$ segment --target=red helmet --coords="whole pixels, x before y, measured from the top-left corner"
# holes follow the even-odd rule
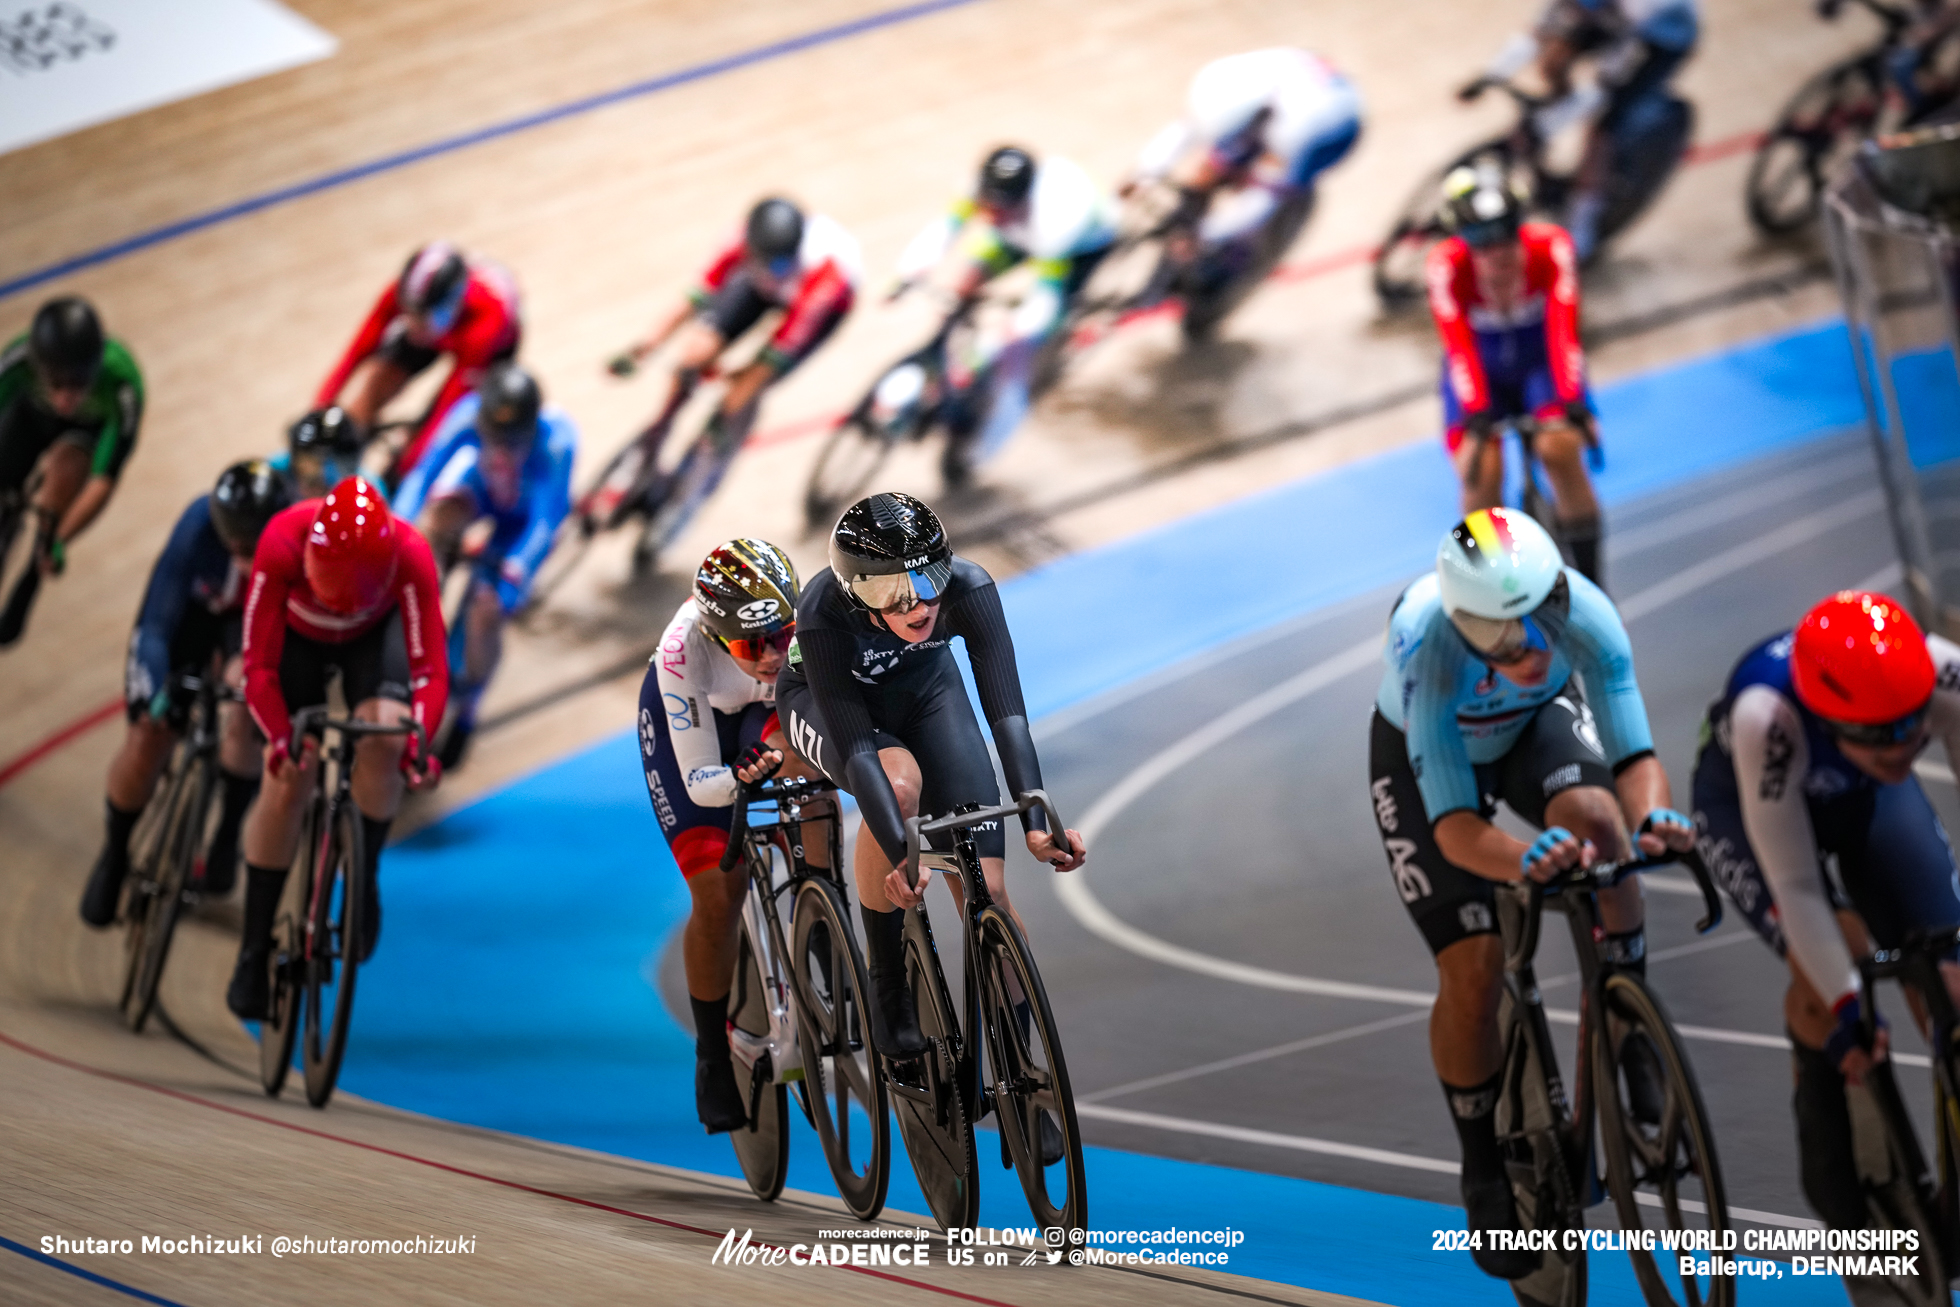
[[[327,608],[344,613],[360,613],[374,610],[390,592],[397,570],[399,529],[382,495],[360,476],[349,476],[320,501],[304,547],[304,570],[314,596]]]
[[[1804,707],[1829,721],[1854,726],[1884,726],[1914,718],[1928,707],[1937,675],[1921,628],[1901,606],[1884,595],[1846,589],[1826,599],[1809,611],[1794,632],[1790,662],[1793,688]]]

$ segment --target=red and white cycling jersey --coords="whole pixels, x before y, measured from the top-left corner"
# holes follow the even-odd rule
[[[861,246],[841,225],[824,214],[809,214],[793,271],[780,279],[752,263],[745,263],[746,249],[742,233],[738,230],[707,267],[692,298],[704,304],[741,268],[760,297],[785,311],[767,349],[783,357],[799,357],[825,325],[851,306],[863,274]]]
[[[398,559],[394,582],[385,597],[369,611],[347,615],[327,608],[314,597],[303,567],[305,542],[321,501],[309,499],[284,510],[269,522],[257,547],[246,592],[243,653],[246,703],[268,741],[289,738],[292,725],[279,674],[288,629],[319,643],[344,644],[359,638],[400,610],[411,675],[411,705],[415,719],[430,734],[441,721],[447,704],[448,668],[438,575],[429,544],[411,524],[396,519]]]
[[[1426,268],[1429,302],[1444,349],[1450,386],[1465,413],[1481,412],[1491,405],[1491,367],[1495,360],[1544,361],[1561,402],[1577,401],[1584,393],[1584,356],[1578,333],[1579,289],[1576,255],[1569,234],[1550,223],[1525,223],[1519,232],[1524,264],[1524,295],[1507,311],[1492,304],[1479,284],[1469,247],[1460,237],[1451,237],[1431,249]]]

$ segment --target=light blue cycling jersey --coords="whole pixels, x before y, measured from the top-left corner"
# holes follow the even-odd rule
[[[1610,598],[1569,566],[1564,573],[1571,595],[1570,615],[1553,644],[1551,669],[1542,684],[1528,688],[1515,685],[1498,674],[1462,639],[1441,606],[1437,576],[1431,572],[1408,587],[1391,616],[1377,707],[1387,720],[1405,733],[1408,756],[1431,823],[1455,810],[1479,811],[1481,794],[1474,767],[1499,760],[1510,750],[1539,707],[1553,699],[1575,673],[1582,675],[1607,758],[1615,770],[1653,748],[1649,724],[1635,676],[1628,635]]]

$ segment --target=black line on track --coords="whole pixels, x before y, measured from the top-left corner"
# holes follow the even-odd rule
[[[257,1073],[240,1068],[212,1051],[189,1034],[172,1019],[159,998],[152,1013],[165,1027],[169,1035],[198,1055],[216,1066],[252,1083],[260,1082]]]

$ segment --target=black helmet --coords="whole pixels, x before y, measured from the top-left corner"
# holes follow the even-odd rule
[[[794,564],[780,548],[760,539],[736,538],[713,550],[699,566],[692,591],[701,626],[725,643],[738,656],[753,660],[761,656],[762,642],[795,629],[794,606],[801,586]]]
[[[288,430],[288,450],[294,458],[316,452],[329,456],[351,457],[359,454],[363,441],[358,423],[339,404],[308,412],[294,423]]]
[[[213,525],[228,547],[237,552],[252,552],[270,519],[294,502],[286,479],[279,470],[263,460],[247,460],[234,464],[222,473],[208,500]]]
[[[104,332],[95,311],[88,302],[77,297],[60,297],[44,302],[33,318],[28,337],[28,352],[31,360],[53,384],[64,387],[82,387],[92,382],[101,365],[105,347]]]
[[[397,300],[403,310],[417,316],[436,312],[460,299],[468,280],[468,266],[460,250],[448,241],[437,240],[418,248],[405,264],[397,284]]]
[[[500,445],[516,444],[531,435],[538,421],[542,404],[540,388],[527,369],[514,362],[502,362],[491,365],[478,378],[475,388],[480,404],[477,420],[477,431],[485,442]]]
[[[1526,195],[1505,176],[1500,163],[1487,159],[1453,169],[1444,180],[1445,202],[1443,216],[1447,227],[1473,248],[1486,248],[1517,239],[1528,203]]]
[[[745,229],[745,247],[750,254],[766,263],[794,257],[801,247],[805,225],[804,215],[793,202],[779,197],[771,197],[758,202],[749,212]]]
[[[853,603],[864,609],[881,610],[904,604],[937,602],[950,580],[952,552],[942,523],[925,503],[904,493],[883,493],[864,498],[845,511],[831,533],[828,552],[831,568]]]
[[[1034,159],[1026,150],[1016,146],[1002,146],[989,154],[980,167],[977,194],[981,202],[1001,208],[1012,207],[1025,201],[1031,192],[1034,181],[1036,166]]]

